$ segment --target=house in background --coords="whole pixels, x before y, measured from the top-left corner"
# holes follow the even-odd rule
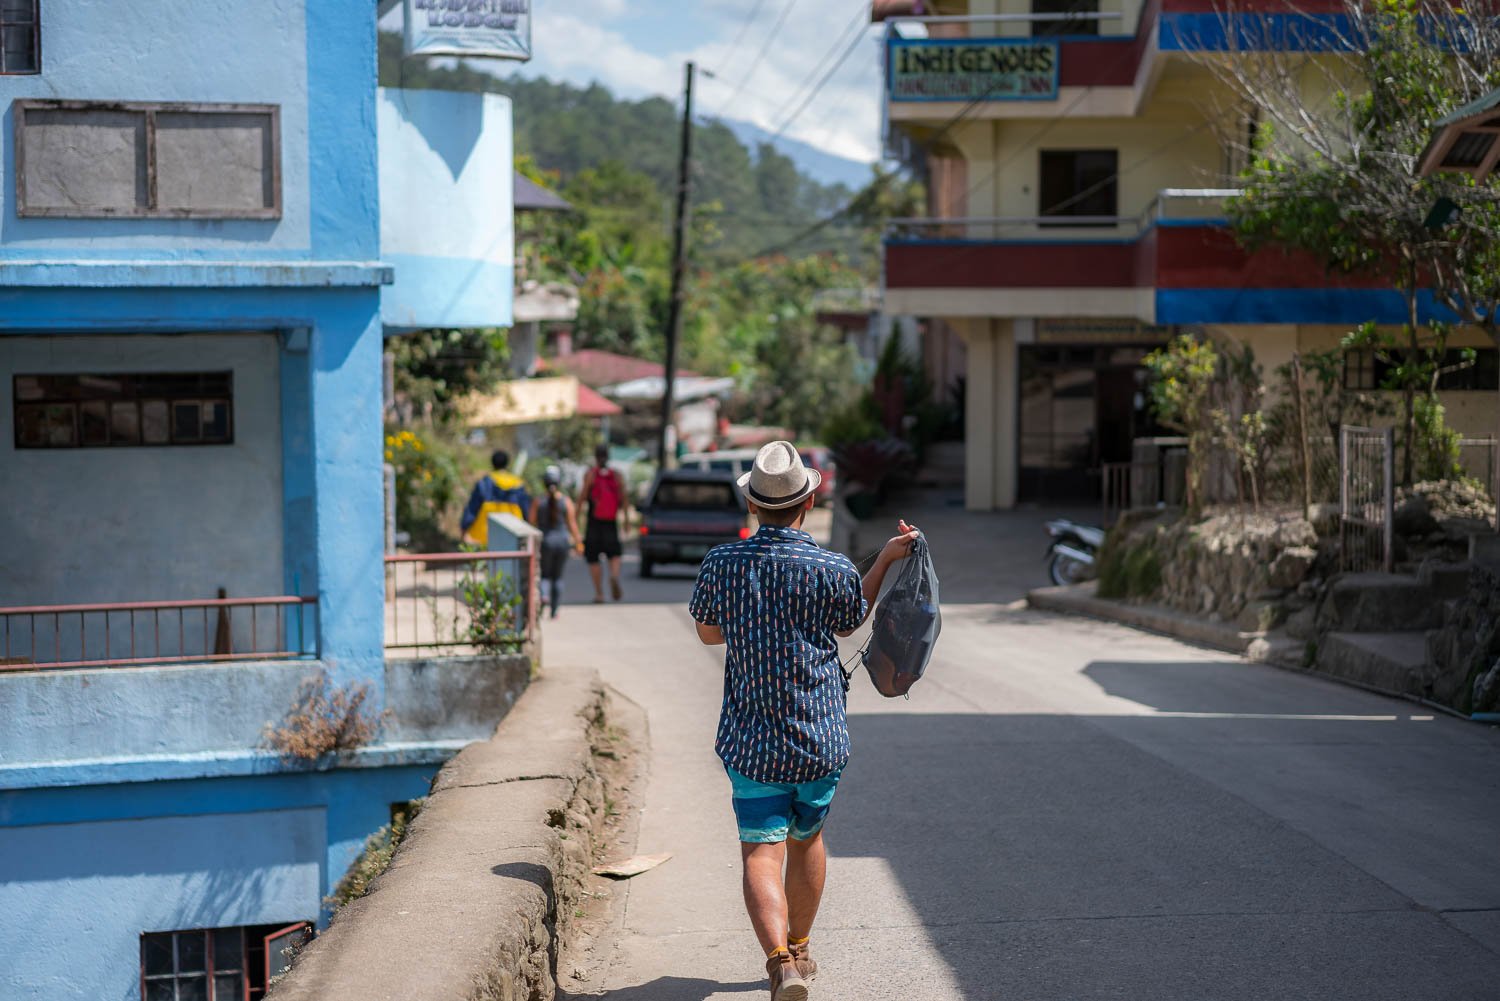
[[[1306,51],[1308,60],[1331,58],[1326,21],[1346,16],[1339,0],[1258,3],[1220,10],[1196,0],[1133,0],[1060,4],[1011,0],[873,0],[872,15],[889,21],[883,82],[888,147],[928,178],[929,219],[898,220],[886,238],[883,265],[884,309],[925,319],[928,352],[962,364],[966,413],[965,500],[971,510],[1010,508],[1019,502],[1096,499],[1103,465],[1132,461],[1134,439],[1156,433],[1145,397],[1142,358],[1180,331],[1250,348],[1268,376],[1297,352],[1332,349],[1351,328],[1370,320],[1399,326],[1406,314],[1399,294],[1375,279],[1330,274],[1316,260],[1272,248],[1249,253],[1236,241],[1223,212],[1242,164],[1226,135],[1248,135],[1256,121],[1216,117],[1208,108],[1235,106],[1203,59],[1255,59],[1256,49]],[[1478,350],[1477,366],[1445,376],[1439,392],[1451,427],[1478,436],[1492,432],[1500,362],[1493,340],[1478,330],[1458,329],[1450,345]],[[1375,390],[1380,366],[1369,354],[1352,358],[1343,376],[1349,389]]]
[[[375,5],[354,0],[249,4],[24,0],[4,5],[0,192],[0,465],[10,486],[0,504],[0,938],[0,997],[10,999],[260,998],[287,942],[326,918],[323,901],[371,833],[390,821],[392,807],[424,794],[440,762],[495,724],[494,700],[449,697],[476,681],[461,668],[440,672],[385,655],[382,535],[381,345],[386,326],[510,322],[510,106],[498,96],[377,93]],[[306,680],[322,673],[331,689],[363,686],[371,712],[392,712],[378,740],[314,767],[286,762],[267,749],[263,730],[283,720]],[[486,222],[477,226],[463,205],[480,204]],[[443,222],[444,234],[422,233],[421,220]]]

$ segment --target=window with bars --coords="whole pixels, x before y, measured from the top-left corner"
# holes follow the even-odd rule
[[[295,951],[312,936],[310,922],[144,933],[141,937],[141,1001],[259,1001],[266,996],[270,983],[288,968]]]
[[[24,374],[13,376],[15,447],[19,449],[50,449],[92,447],[218,445],[233,444],[233,375],[231,371],[85,374]]]
[[[1448,349],[1438,361],[1439,367],[1446,370],[1439,375],[1436,388],[1440,391],[1492,391],[1500,388],[1500,349],[1490,348],[1475,348],[1472,364],[1465,361],[1464,349]],[[1348,351],[1344,358],[1343,386],[1349,390],[1375,390],[1385,388],[1394,363],[1378,357],[1375,351],[1366,349]]]
[[[0,75],[38,74],[41,68],[40,33],[40,0],[0,0]]]

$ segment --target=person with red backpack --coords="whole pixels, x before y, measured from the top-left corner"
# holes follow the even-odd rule
[[[596,464],[585,475],[579,495],[579,506],[588,505],[588,514],[584,537],[584,555],[595,587],[595,603],[604,603],[602,559],[608,558],[612,596],[617,601],[622,600],[621,571],[622,545],[618,521],[628,508],[626,487],[619,473],[608,465],[609,452],[608,445],[600,444],[595,451]]]

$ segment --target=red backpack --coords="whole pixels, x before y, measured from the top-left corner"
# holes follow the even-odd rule
[[[612,468],[604,467],[595,471],[588,497],[590,505],[590,517],[596,520],[611,521],[617,519],[623,500],[623,487],[616,472]]]

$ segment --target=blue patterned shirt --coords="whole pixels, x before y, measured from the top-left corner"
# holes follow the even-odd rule
[[[747,540],[714,547],[703,561],[689,609],[695,621],[722,629],[727,645],[724,697],[715,749],[726,765],[756,782],[801,783],[824,777],[845,766],[849,751],[845,693],[835,632],[853,630],[863,621],[867,608],[857,570],[847,557],[818,548],[809,534],[798,530],[765,526]]]

